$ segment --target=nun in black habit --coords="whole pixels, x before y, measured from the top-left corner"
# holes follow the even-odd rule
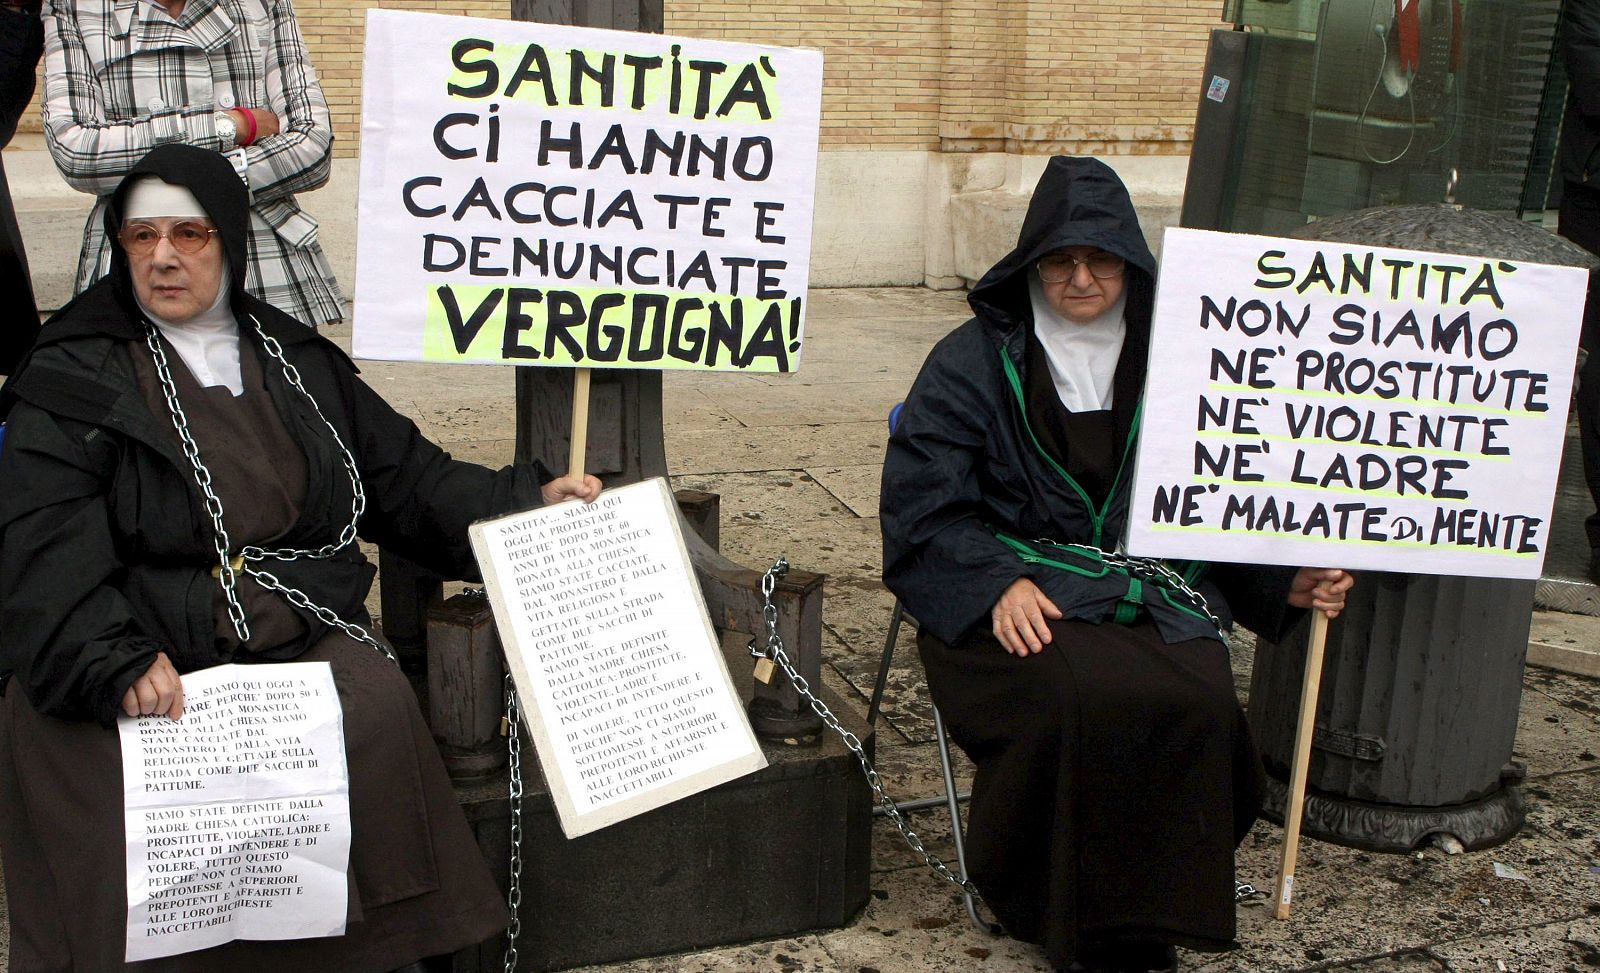
[[[0,832],[10,924],[9,973],[334,971],[368,973],[449,965],[448,954],[496,936],[508,913],[461,811],[407,681],[370,633],[364,602],[375,571],[354,541],[362,537],[453,578],[476,576],[466,528],[482,517],[600,493],[596,477],[556,476],[538,462],[491,470],[454,460],[367,386],[338,346],[244,290],[248,231],[247,189],[217,152],[175,142],[151,150],[113,194],[105,227],[114,247],[113,271],[54,316],[0,396],[0,419],[8,423],[0,459]],[[128,905],[119,715],[183,717],[182,675],[229,662],[265,666],[288,661],[329,662],[339,698],[348,770],[350,834],[345,934],[313,939],[231,942],[194,952],[125,964]]]
[[[1300,607],[1338,613],[1352,578],[1339,569],[1271,569],[1175,562],[1164,577],[1134,577],[1113,558],[1128,522],[1131,461],[1142,409],[1163,406],[1142,401],[1156,268],[1124,185],[1096,159],[1051,158],[1034,192],[1016,248],[985,275],[968,298],[976,315],[933,348],[909,395],[886,455],[881,496],[885,581],[920,623],[918,641],[933,698],[955,739],[977,765],[967,840],[972,878],[1009,934],[1041,945],[1059,970],[1145,971],[1175,968],[1175,948],[1226,950],[1234,941],[1233,854],[1259,810],[1259,764],[1234,688],[1223,632],[1237,619],[1259,633],[1277,635]]]

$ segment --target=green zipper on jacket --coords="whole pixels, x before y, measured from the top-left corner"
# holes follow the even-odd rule
[[[1135,620],[1137,606],[1145,604],[1146,587],[1153,588],[1171,608],[1204,621],[1212,621],[1209,615],[1174,598],[1171,589],[1159,582],[1148,586],[1141,580],[1107,563],[1099,550],[1079,545],[1043,541],[1032,542],[995,530],[996,538],[1012,549],[1023,562],[1045,566],[1091,579],[1103,578],[1115,570],[1128,578],[1129,590],[1119,603],[1113,621],[1119,624],[1130,624]],[[1169,565],[1173,570],[1181,565],[1182,570],[1177,572],[1185,584],[1192,586],[1204,571],[1206,563],[1197,561],[1180,561]],[[1098,565],[1097,570],[1070,563],[1042,552],[1037,545],[1047,544],[1059,550],[1068,551]]]
[[[1093,527],[1091,553],[1083,552],[1087,559],[1099,561],[1101,566],[1098,573],[1044,555],[1020,539],[996,532],[997,537],[1013,549],[1025,562],[1045,565],[1091,578],[1102,577],[1111,570],[1100,557],[1097,549],[1101,548],[1105,520],[1123,476],[1142,421],[1143,401],[1137,408],[1125,443],[1122,457],[1104,503],[1097,508],[1081,485],[1044,449],[1033,430],[1027,416],[1025,397],[1020,377],[1013,362],[1002,345],[999,351],[1006,377],[1017,400],[1023,426],[1039,454],[1078,495],[1089,512]],[[1143,583],[1130,576],[1130,591],[1119,605],[1114,622],[1130,625],[1134,617],[1134,606],[1143,604]],[[1168,605],[1184,613],[1209,621],[1209,616],[1174,600],[1165,588],[1157,586],[1157,590]],[[1192,586],[1205,569],[1203,562],[1188,561],[1179,573],[1186,583]],[[1069,547],[1076,551],[1078,545],[1056,545]]]
[[[1024,429],[1038,452],[1079,496],[1088,510],[1093,524],[1092,547],[1104,547],[1102,538],[1105,518],[1118,489],[1141,424],[1143,402],[1139,404],[1130,427],[1121,461],[1103,504],[1097,508],[1086,492],[1066,470],[1045,450],[1032,429],[1028,419],[1024,394],[1020,378],[1012,361],[1002,345],[999,351],[1006,377],[1017,400]]]

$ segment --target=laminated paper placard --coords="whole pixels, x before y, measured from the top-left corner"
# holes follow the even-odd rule
[[[592,504],[571,501],[475,524],[470,535],[496,618],[507,661],[564,833],[571,839],[760,769],[766,764],[730,678],[684,545],[675,505],[663,479],[656,478],[605,492]]]

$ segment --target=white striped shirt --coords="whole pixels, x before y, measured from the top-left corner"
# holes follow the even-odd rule
[[[315,324],[339,320],[343,315],[342,295],[317,240],[317,222],[301,211],[292,194],[323,186],[331,170],[332,127],[327,104],[288,0],[188,0],[176,21],[153,0],[45,0],[42,11],[46,30],[44,116],[47,140],[58,169],[72,187],[101,196],[88,220],[76,280],[79,293],[109,269],[110,247],[102,227],[108,196],[132,166],[156,145],[177,140],[223,152],[234,149],[219,137],[214,118],[231,107],[267,108],[278,116],[281,131],[240,150],[251,195],[250,261],[246,289],[304,322]]]

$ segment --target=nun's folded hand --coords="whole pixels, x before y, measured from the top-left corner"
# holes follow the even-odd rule
[[[122,702],[122,710],[131,717],[148,716],[166,716],[176,719],[182,717],[184,700],[181,679],[165,653],[161,651],[144,674],[139,677],[125,693]]]
[[[1048,621],[1063,618],[1062,613],[1031,579],[1023,577],[1013,581],[991,609],[993,635],[1009,653],[1020,657],[1040,652],[1052,639]]]

